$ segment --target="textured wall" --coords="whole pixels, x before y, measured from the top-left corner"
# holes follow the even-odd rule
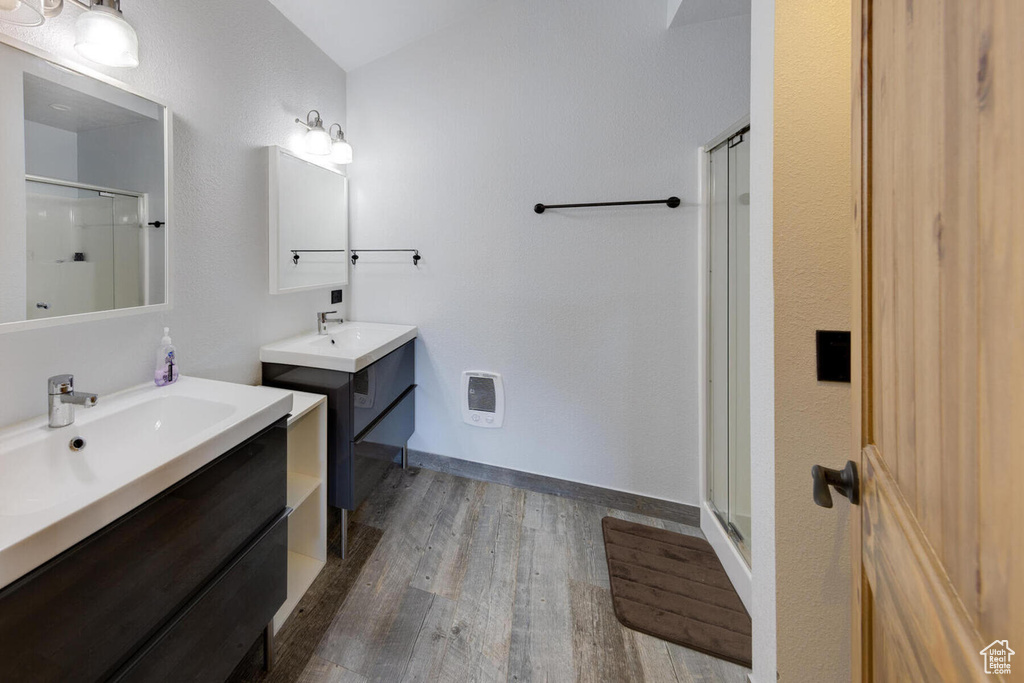
[[[78,134],[38,123],[27,121],[25,125],[25,172],[29,174],[69,180],[78,180]]]
[[[107,70],[110,74],[167,103],[174,112],[174,166],[172,284],[173,309],[169,312],[0,335],[0,425],[46,412],[45,381],[49,375],[70,371],[83,389],[103,393],[150,380],[162,326],[170,324],[185,373],[252,384],[259,379],[258,348],[261,344],[312,329],[315,310],[330,308],[326,291],[271,297],[268,292],[265,145],[288,143],[298,128],[292,121],[316,106],[329,122],[345,123],[345,74],[265,0],[208,2],[184,0],[177,2],[126,2],[123,10],[140,35],[142,64],[137,70]],[[3,27],[1,31],[75,61],[72,26],[80,10],[68,5],[60,17],[35,30]]]
[[[362,259],[352,276],[354,318],[419,325],[415,449],[693,504],[698,500],[698,266],[697,147],[748,112],[749,17],[742,17],[666,31],[664,3],[525,1],[504,5],[349,73],[349,119],[356,160],[352,167],[352,247],[417,247],[425,257],[417,271],[402,258],[388,265],[379,257]],[[504,373],[507,411],[503,429],[485,430],[462,424],[459,403],[462,370],[489,370]],[[684,200],[682,208],[649,207],[533,213],[533,204],[664,197],[676,194]]]
[[[777,571],[778,669],[783,681],[837,681],[849,678],[849,603],[848,502],[839,498],[831,511],[816,507],[811,501],[810,467],[818,463],[839,469],[850,456],[850,385],[815,381],[815,329],[850,329],[851,239],[850,90],[851,28],[850,3],[842,0],[776,0],[774,194],[776,495],[775,499]]]
[[[775,683],[777,670],[775,504],[775,403],[773,262],[773,120],[775,0],[753,0],[751,12],[751,194],[750,259],[750,404],[752,535],[751,567],[753,640],[753,678],[758,683]]]

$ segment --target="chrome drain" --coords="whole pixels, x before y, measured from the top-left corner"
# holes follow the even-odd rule
[[[69,447],[72,451],[77,452],[85,449],[86,443],[84,439],[80,437],[75,437],[69,442]]]

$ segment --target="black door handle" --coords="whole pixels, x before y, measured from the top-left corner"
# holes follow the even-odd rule
[[[833,501],[829,486],[833,487],[841,495],[849,499],[851,503],[855,505],[859,504],[859,479],[856,465],[852,460],[847,462],[843,470],[829,469],[816,464],[812,468],[813,492],[813,501],[819,506],[826,508],[833,508]]]

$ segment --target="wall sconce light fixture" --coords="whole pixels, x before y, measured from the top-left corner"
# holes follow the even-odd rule
[[[91,0],[91,6],[77,18],[75,29],[75,47],[78,53],[91,61],[107,66],[129,68],[136,68],[139,64],[139,46],[137,34],[133,28],[124,18],[120,8],[120,0]]]
[[[33,27],[43,24],[46,18],[57,16],[63,8],[63,0],[0,0],[0,21],[16,25]]]
[[[332,145],[331,160],[336,163],[341,164],[348,164],[352,162],[353,158],[353,151],[351,145],[346,141],[344,133],[339,124],[335,123],[329,129]],[[334,131],[337,127],[337,132]]]
[[[306,127],[307,131],[304,137],[305,150],[310,154],[321,156],[326,156],[332,154],[332,142],[331,137],[328,132],[324,129],[322,120],[317,110],[311,110],[307,115],[306,123],[296,117],[295,122]]]
[[[107,66],[133,68],[139,65],[139,42],[135,30],[124,18],[120,8],[120,0],[70,0],[84,10],[76,21],[75,30],[75,47],[77,52],[88,60]],[[39,26],[47,19],[55,17],[62,12],[65,0],[0,0],[0,21],[23,26]]]

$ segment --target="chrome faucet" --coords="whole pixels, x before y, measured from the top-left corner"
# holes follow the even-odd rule
[[[65,374],[50,377],[48,381],[48,405],[49,425],[52,429],[68,426],[74,423],[75,415],[74,405],[80,405],[87,408],[95,405],[98,399],[98,395],[74,391],[74,375]]]
[[[328,315],[336,313],[336,311],[329,311],[325,312],[317,312],[318,334],[321,335],[328,335],[327,324],[332,322],[343,323],[343,319],[339,318],[327,318]]]

